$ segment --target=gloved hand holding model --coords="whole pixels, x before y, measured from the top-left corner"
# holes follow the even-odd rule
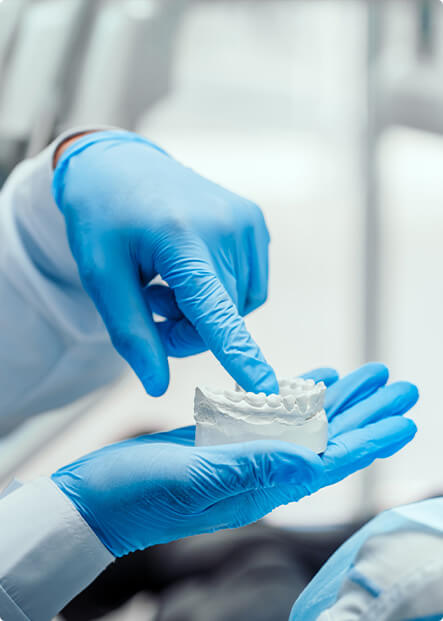
[[[55,199],[65,217],[69,241],[84,286],[101,314],[115,347],[133,368],[149,393],[155,396],[163,394],[169,383],[168,356],[184,356],[210,349],[229,373],[247,391],[279,392],[276,377],[248,332],[241,317],[263,303],[267,296],[269,235],[260,209],[254,204],[207,180],[180,164],[147,140],[135,134],[122,131],[103,131],[88,134],[75,141],[62,155],[55,169],[53,186]],[[158,273],[170,287],[160,285],[147,286]],[[167,317],[165,322],[153,323],[152,312]]]
[[[371,463],[377,458],[390,456],[411,440],[416,430],[414,423],[402,415],[414,405],[418,397],[417,389],[409,383],[399,382],[386,386],[388,370],[381,364],[368,364],[333,384],[326,391],[326,410],[330,424],[330,437],[327,451],[320,456],[300,446],[278,441],[261,441],[209,447],[194,447],[194,427],[189,427],[166,433],[144,436],[101,449],[61,469],[52,475],[52,479],[71,501],[102,542],[114,556],[192,535],[245,525],[259,519],[277,507],[300,499],[340,480]],[[329,383],[336,379],[329,369],[319,370],[306,376]]]

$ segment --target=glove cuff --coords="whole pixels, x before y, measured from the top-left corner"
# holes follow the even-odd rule
[[[168,153],[156,144],[141,136],[133,132],[123,130],[115,129],[113,130],[94,131],[81,137],[68,147],[60,157],[54,171],[52,186],[52,192],[55,202],[61,210],[61,198],[64,188],[64,177],[71,158],[81,153],[91,146],[103,142],[131,142],[140,143],[157,151],[170,158]]]

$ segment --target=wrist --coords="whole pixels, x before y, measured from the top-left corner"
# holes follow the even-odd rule
[[[53,157],[53,169],[55,169],[57,165],[60,158],[67,149],[81,138],[89,134],[96,132],[100,130],[91,130],[89,131],[80,132],[72,136],[67,137],[67,138],[60,142],[55,151]]]
[[[101,525],[95,518],[94,512],[90,510],[85,502],[84,496],[88,497],[88,491],[83,495],[79,489],[73,489],[70,474],[65,472],[63,468],[50,475],[50,478],[52,482],[70,505],[74,511],[78,513],[81,518],[88,526],[97,538],[107,549],[113,556],[117,556],[113,552]]]

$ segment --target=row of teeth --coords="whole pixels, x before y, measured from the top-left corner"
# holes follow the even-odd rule
[[[212,394],[224,397],[233,403],[239,404],[243,401],[252,406],[260,408],[267,406],[274,409],[283,407],[289,412],[297,411],[301,414],[305,414],[308,412],[316,412],[322,409],[324,401],[325,386],[323,382],[316,383],[312,380],[304,380],[300,378],[279,381],[280,393],[276,394],[266,395],[262,392],[257,394],[256,393],[246,392],[239,388],[235,391],[227,390],[221,391],[211,390]]]

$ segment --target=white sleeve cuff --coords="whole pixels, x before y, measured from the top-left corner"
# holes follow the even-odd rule
[[[114,558],[83,519],[70,501],[49,478],[42,478],[24,485],[0,500],[0,619],[7,621],[49,621],[76,595],[92,582]]]

